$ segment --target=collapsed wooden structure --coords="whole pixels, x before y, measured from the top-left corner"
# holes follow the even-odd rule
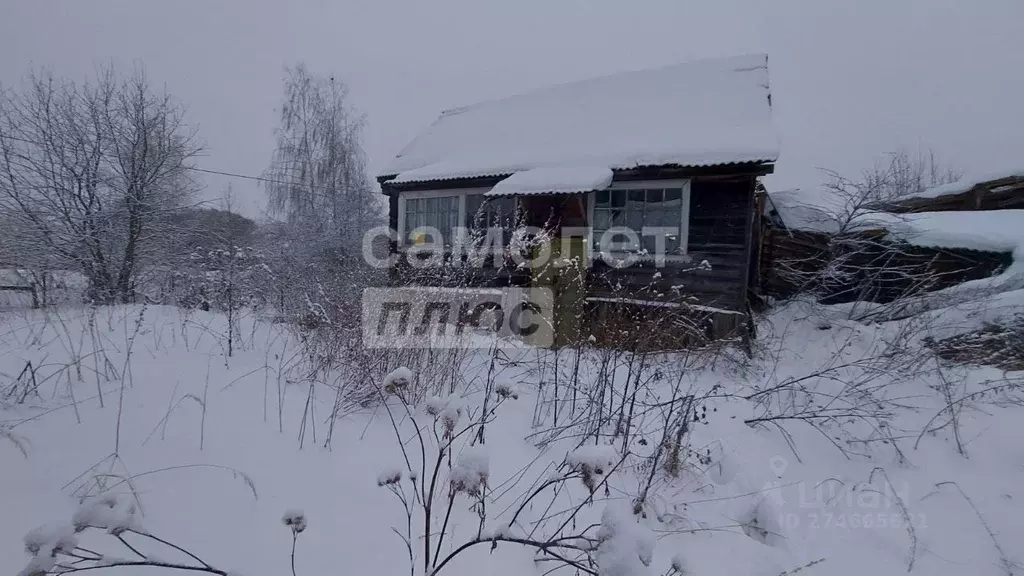
[[[840,303],[858,301],[888,303],[907,295],[944,289],[965,282],[991,277],[1013,265],[1013,248],[988,249],[954,246],[916,245],[891,232],[904,226],[905,221],[935,213],[1015,210],[1024,208],[1024,171],[1016,171],[939,186],[919,194],[869,206],[876,214],[865,214],[862,225],[838,231],[829,226],[827,209],[820,220],[796,218],[788,223],[782,214],[787,192],[763,195],[758,287],[761,294],[782,299],[807,290],[814,290],[823,303]],[[984,236],[987,231],[979,228],[977,235]]]

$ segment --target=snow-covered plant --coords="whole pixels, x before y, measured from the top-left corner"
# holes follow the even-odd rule
[[[651,565],[656,541],[654,533],[648,528],[639,522],[625,502],[617,501],[608,504],[602,516],[600,528],[597,533],[598,545],[596,556],[599,576],[640,576],[648,572],[647,568]]]
[[[518,396],[509,385],[495,385],[495,374],[490,372],[483,384],[484,394],[494,396],[477,407],[458,397],[427,397],[418,408],[407,402],[401,394],[386,395],[381,386],[382,401],[391,421],[406,470],[387,469],[377,474],[377,484],[391,492],[402,505],[406,520],[403,529],[393,529],[403,541],[409,558],[411,575],[418,573],[417,562],[424,574],[436,575],[467,549],[480,545],[495,547],[504,541],[533,549],[539,561],[555,562],[593,576],[600,575],[594,563],[598,547],[598,524],[577,528],[577,519],[583,510],[591,506],[590,499],[567,499],[568,507],[527,522],[520,517],[536,509],[552,510],[566,494],[568,482],[584,478],[585,470],[595,491],[606,485],[609,475],[625,461],[609,446],[588,446],[579,449],[547,475],[521,487],[522,493],[502,514],[494,515],[495,499],[491,486],[500,484],[492,478],[491,461],[493,456],[480,433],[484,426],[496,418],[502,404]],[[455,532],[452,516],[466,501],[478,518],[473,535],[467,538]],[[514,490],[523,479],[519,477],[500,482],[504,492]],[[412,442],[403,441],[411,432]]]
[[[463,492],[472,497],[479,497],[487,486],[489,474],[489,459],[487,453],[479,447],[470,446],[464,449],[458,456],[455,464],[449,472],[449,480],[453,494]]]
[[[612,468],[619,458],[615,448],[609,445],[587,445],[576,449],[566,457],[566,461],[573,470],[581,474],[583,483],[592,495],[593,494],[603,475]]]
[[[297,540],[300,534],[304,532],[308,526],[306,517],[303,511],[296,509],[288,509],[282,517],[282,523],[291,530],[293,540],[291,552],[291,567],[292,575],[296,576],[296,570],[295,565]]]
[[[134,501],[116,495],[105,495],[84,501],[68,524],[34,529],[28,532],[24,538],[25,549],[31,559],[18,576],[44,576],[125,567],[152,567],[192,573],[201,572],[226,576],[228,572],[214,567],[193,553],[169,541],[151,534],[141,526],[138,509]],[[102,531],[113,540],[113,544],[123,549],[122,555],[112,555],[81,546],[80,535],[88,531]],[[149,550],[138,544],[142,541],[161,546],[188,557],[189,561],[167,561],[142,550]]]
[[[298,534],[302,533],[307,527],[307,521],[304,513],[300,510],[293,510],[295,509],[286,511],[282,518],[282,523],[291,529],[293,533]]]

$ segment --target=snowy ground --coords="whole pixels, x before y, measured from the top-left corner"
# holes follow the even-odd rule
[[[1021,293],[1007,293],[982,307],[946,310],[899,322],[869,326],[844,319],[843,311],[794,303],[761,320],[756,358],[749,362],[734,353],[650,358],[629,439],[614,438],[615,457],[630,452],[588,504],[582,481],[571,481],[557,501],[559,506],[583,506],[575,524],[599,523],[608,503],[630,503],[653,477],[637,539],[653,535],[656,543],[648,574],[666,574],[674,561],[688,574],[793,574],[847,575],[878,574],[976,575],[1018,573],[1024,557],[1024,408],[1010,401],[1022,375],[981,367],[944,367],[941,372],[919,343],[922,337],[960,333],[1024,307]],[[130,306],[101,309],[91,318],[88,310],[0,312],[0,427],[13,441],[0,441],[0,573],[16,574],[29,562],[21,538],[36,525],[67,523],[81,498],[106,490],[139,498],[146,529],[199,555],[216,567],[246,575],[290,573],[291,534],[280,520],[287,509],[303,509],[310,525],[297,542],[296,573],[410,574],[406,547],[393,530],[404,531],[403,506],[378,480],[406,469],[388,414],[379,404],[351,410],[335,421],[329,448],[325,447],[335,390],[303,380],[295,334],[281,325],[246,320],[238,350],[227,359],[222,316],[163,307]],[[518,399],[503,401],[485,432],[489,490],[485,532],[526,538],[536,520],[558,511],[531,506],[512,527],[504,527],[517,501],[565,459],[593,459],[607,454],[576,451],[586,419],[584,396],[597,389],[599,355],[591,352],[582,362],[577,408],[573,409],[566,383],[573,359],[560,358],[561,396],[554,402],[552,354],[522,348],[499,364],[494,388],[518,390]],[[687,432],[678,478],[644,464],[664,430],[662,406],[676,390],[697,396],[698,419]],[[443,569],[446,574],[542,575],[555,565],[534,562],[534,551],[505,542],[475,547]],[[484,349],[466,359],[449,383],[468,413],[482,404],[489,359]],[[458,496],[442,552],[478,534],[480,520],[464,496]],[[2,396],[30,360],[37,374],[38,394]],[[625,355],[616,368],[620,383],[609,404],[616,407],[629,392]],[[467,453],[454,462],[456,477],[482,464]],[[391,398],[403,437],[412,448],[412,427]],[[415,407],[417,421],[429,422],[427,401]],[[642,544],[615,553],[643,556]],[[830,416],[822,421],[809,417],[811,407]],[[869,403],[887,418],[866,417]],[[951,425],[947,403],[955,407],[957,426]],[[279,420],[279,374],[284,398]]]

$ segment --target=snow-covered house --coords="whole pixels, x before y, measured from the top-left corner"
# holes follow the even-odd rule
[[[543,88],[532,92],[448,110],[413,140],[382,171],[377,179],[390,202],[390,225],[402,237],[392,248],[400,253],[418,240],[412,232],[423,225],[437,228],[446,239],[457,226],[506,225],[501,216],[517,212],[526,224],[543,227],[556,237],[573,236],[589,257],[611,245],[601,246],[605,231],[614,228],[672,227],[678,231],[665,237],[665,267],[657,269],[650,258],[641,258],[626,268],[617,269],[592,256],[586,271],[586,300],[593,303],[632,294],[631,302],[647,302],[684,294],[687,301],[724,314],[736,326],[747,308],[755,217],[755,187],[758,177],[771,173],[780,150],[772,124],[767,56],[761,54],[681,63],[661,68],[627,72]],[[478,282],[492,285],[537,283],[538,277],[507,270],[477,277]],[[644,236],[634,250],[654,252],[656,238]]]

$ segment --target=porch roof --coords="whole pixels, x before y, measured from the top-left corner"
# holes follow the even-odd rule
[[[486,193],[487,196],[502,196],[575,193],[606,189],[612,183],[613,175],[612,169],[602,166],[570,165],[568,166],[548,166],[518,172],[502,180]]]

